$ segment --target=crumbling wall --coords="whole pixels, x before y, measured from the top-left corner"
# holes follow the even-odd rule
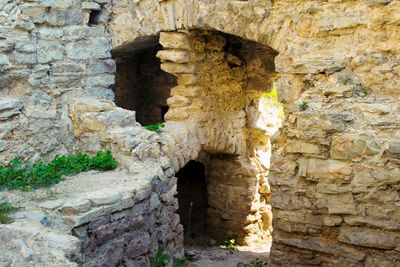
[[[0,163],[7,163],[11,159],[18,156],[25,160],[30,159],[34,160],[43,157],[50,157],[56,154],[71,152],[73,137],[67,107],[68,102],[80,96],[89,95],[95,98],[113,99],[113,91],[109,88],[114,82],[115,63],[111,58],[111,49],[110,38],[105,29],[105,24],[109,17],[110,4],[106,1],[83,2],[79,0],[71,1],[45,1],[39,2],[17,1],[1,1],[0,6],[0,151]],[[90,14],[92,19],[89,24]]]
[[[274,49],[278,54],[275,60],[276,71],[279,75],[275,82],[280,101],[285,105],[286,121],[279,137],[274,139],[270,176],[274,220],[273,243],[271,257],[271,265],[298,265],[395,266],[399,261],[398,245],[399,235],[399,203],[398,188],[399,180],[398,141],[400,132],[398,123],[399,109],[398,103],[400,78],[398,58],[399,25],[400,3],[396,1],[239,1],[163,1],[159,3],[143,0],[133,4],[131,11],[126,11],[123,3],[114,5],[115,11],[110,28],[114,46],[119,46],[139,39],[144,36],[157,34],[160,30],[175,31],[183,28],[212,29],[258,42]],[[184,93],[197,94],[196,88]]]
[[[273,59],[275,54],[272,49],[217,32],[209,31],[190,31],[186,32],[160,33],[160,43],[166,48],[156,54],[162,61],[161,68],[177,76],[178,86],[171,88],[171,96],[167,101],[170,108],[166,116],[167,121],[193,121],[204,136],[206,141],[202,146],[203,150],[214,155],[210,157],[210,173],[208,179],[208,230],[215,238],[222,239],[235,236],[239,242],[247,244],[268,241],[272,229],[271,222],[272,216],[269,201],[270,190],[266,177],[269,165],[269,159],[259,159],[259,153],[270,155],[269,139],[271,134],[266,131],[276,127],[263,112],[270,112],[277,107],[260,107],[261,97],[271,89],[274,72]]]

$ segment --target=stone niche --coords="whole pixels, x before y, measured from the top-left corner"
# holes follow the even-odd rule
[[[170,88],[176,85],[176,78],[171,74],[164,72],[160,69],[160,60],[155,56],[161,47],[158,43],[158,37],[153,37],[141,42],[140,45],[129,46],[117,51],[114,51],[113,56],[116,60],[117,66],[115,90],[115,101],[117,105],[125,109],[136,111],[136,120],[143,125],[147,125],[164,121],[164,116],[168,109],[166,101],[169,95]]]

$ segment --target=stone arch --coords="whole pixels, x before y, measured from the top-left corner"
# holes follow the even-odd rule
[[[132,7],[128,12],[125,7],[116,5],[114,9],[114,18],[109,28],[113,42],[114,50],[121,51],[136,45],[141,46],[151,36],[160,35],[160,42],[166,50],[159,51],[157,55],[162,61],[161,68],[165,71],[178,76],[178,86],[172,89],[172,97],[168,99],[170,109],[167,115],[167,121],[183,121],[198,122],[207,118],[200,118],[197,113],[182,109],[188,100],[185,93],[203,95],[201,84],[197,84],[192,73],[201,71],[202,67],[190,66],[186,63],[194,62],[203,60],[205,46],[216,54],[224,49],[225,41],[224,36],[235,36],[244,40],[255,41],[261,46],[270,47],[265,44],[266,37],[262,37],[258,32],[249,33],[256,29],[260,31],[262,20],[258,21],[260,25],[251,24],[252,31],[247,31],[239,27],[235,27],[235,16],[229,16],[223,21],[215,21],[210,14],[197,13],[194,2],[180,7],[185,14],[178,12],[179,2],[165,1],[160,3],[152,1],[140,1]],[[222,207],[211,212],[210,220],[214,220],[214,225],[223,227],[225,232],[216,227],[215,231],[221,239],[221,233],[230,233],[235,236],[239,228],[246,228],[248,239],[242,239],[246,244],[257,240],[262,235],[269,236],[272,229],[271,222],[271,207],[267,205],[262,207],[264,215],[260,214],[260,193],[264,196],[264,201],[269,201],[269,187],[266,176],[267,169],[269,165],[269,155],[267,161],[260,164],[259,157],[252,152],[248,153],[246,148],[249,141],[248,134],[257,140],[249,150],[259,150],[259,152],[269,154],[270,144],[268,138],[261,137],[260,132],[254,131],[249,133],[242,129],[247,123],[244,102],[243,108],[222,110],[219,112],[226,113],[232,112],[230,117],[217,115],[221,118],[219,123],[214,123],[202,127],[212,129],[211,131],[202,131],[204,138],[202,146],[203,150],[212,153],[221,153],[235,155],[239,157],[225,157],[217,156],[213,161],[215,169],[221,171],[226,165],[235,168],[239,171],[226,174],[221,180],[214,177],[213,184],[216,188],[223,186],[224,190],[234,189],[231,184],[225,184],[228,176],[243,177],[243,175],[249,178],[241,190],[247,191],[249,186],[253,192],[248,192],[248,203],[243,206],[248,210],[246,214],[235,213],[227,214],[222,214]],[[227,76],[234,77],[221,82],[233,81],[231,88],[238,86],[241,74],[228,67],[229,64],[241,64],[234,55],[230,57],[221,71]],[[244,100],[247,96],[233,94],[230,102],[234,105]],[[269,90],[271,86],[264,86],[264,92],[257,92],[255,105],[259,105],[261,94]],[[226,208],[241,204],[230,197]],[[273,59],[278,55],[275,49],[269,48]],[[231,218],[242,215],[240,224]],[[183,55],[181,51],[172,51],[182,49],[190,52]],[[255,129],[256,120],[257,116],[252,118]],[[213,176],[221,176],[217,170]],[[257,202],[256,208],[253,203],[256,198]],[[262,192],[257,188],[265,187]],[[222,192],[213,192],[217,194],[225,194]],[[226,220],[232,225],[227,226]],[[223,199],[229,198],[226,194]],[[263,223],[265,226],[256,226]],[[236,229],[231,232],[229,228]],[[240,88],[237,93],[242,93]]]

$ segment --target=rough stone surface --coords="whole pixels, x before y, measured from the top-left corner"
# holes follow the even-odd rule
[[[4,164],[16,156],[31,160],[79,150],[92,153],[100,149],[111,149],[123,166],[134,172],[145,161],[157,169],[157,177],[152,184],[141,184],[134,198],[135,206],[130,201],[114,202],[117,198],[99,199],[84,205],[73,205],[65,223],[55,224],[54,228],[74,230],[81,243],[94,245],[77,250],[76,239],[66,235],[49,234],[41,228],[27,227],[23,220],[43,218],[43,212],[19,214],[16,223],[0,228],[2,237],[0,262],[17,266],[43,266],[43,262],[66,266],[86,263],[116,265],[121,261],[127,265],[148,266],[147,252],[160,246],[173,253],[182,253],[182,228],[172,223],[153,234],[158,212],[157,204],[170,206],[174,215],[174,174],[189,161],[197,158],[201,150],[226,156],[226,165],[252,162],[256,173],[240,176],[231,170],[223,172],[224,165],[214,170],[215,176],[230,174],[246,185],[247,192],[240,204],[246,208],[238,217],[248,213],[245,224],[251,226],[257,221],[269,226],[245,228],[249,235],[270,228],[270,203],[274,215],[271,266],[396,266],[400,260],[398,241],[400,214],[399,196],[400,158],[399,87],[400,81],[399,48],[400,2],[391,0],[375,1],[268,1],[260,0],[238,1],[180,1],[126,0],[114,2],[103,0],[88,3],[80,1],[0,1],[0,163]],[[166,129],[158,133],[149,132],[137,125],[134,112],[118,108],[112,103],[115,66],[110,53],[143,49],[157,34],[164,49],[159,54],[162,69],[177,76],[178,86],[172,88]],[[232,185],[225,187],[215,179],[212,191],[216,193],[213,217],[226,220],[224,227],[233,233],[235,215],[223,205],[239,203],[231,197],[227,203],[220,202],[226,192],[238,193]],[[133,207],[131,214],[138,222],[125,235],[107,230],[126,226],[115,217],[124,216],[124,210]],[[137,245],[144,252],[131,259],[120,252],[129,247],[132,252]],[[273,80],[285,113],[269,93]],[[44,204],[45,212],[57,212],[63,203]],[[56,239],[65,241],[65,246],[44,250],[44,243],[57,244]],[[134,228],[153,229],[140,236]],[[124,240],[142,239],[141,244],[130,244]],[[87,236],[89,226],[100,235]],[[151,202],[153,211],[147,209]],[[96,192],[103,188],[91,188]]]

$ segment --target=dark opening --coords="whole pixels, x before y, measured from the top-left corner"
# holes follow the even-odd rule
[[[170,89],[176,85],[176,77],[161,70],[160,66],[161,62],[156,56],[157,53],[162,47],[156,43],[145,43],[141,45],[151,45],[149,47],[133,50],[119,51],[116,55],[117,68],[115,92],[115,101],[117,105],[123,108],[136,111],[136,118],[139,123],[146,125],[160,122],[164,120],[164,116],[168,108],[166,100],[170,95]]]
[[[207,190],[205,168],[202,163],[195,161],[190,161],[186,166],[179,171],[176,175],[178,179],[177,187],[179,207],[178,212],[182,224],[185,230],[185,236],[189,237],[193,239],[196,238],[196,234],[200,234],[205,233],[206,229],[207,207],[208,209],[207,194]]]
[[[102,12],[101,10],[91,10],[89,19],[88,26],[95,26],[99,24],[100,20],[100,19]]]

